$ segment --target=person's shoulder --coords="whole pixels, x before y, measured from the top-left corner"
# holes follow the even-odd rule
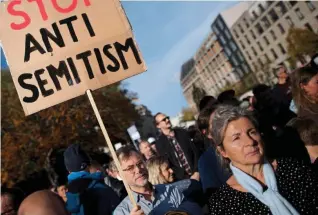
[[[114,215],[127,215],[125,214],[129,215],[131,206],[132,206],[128,196],[124,198],[116,208],[114,211]]]
[[[303,167],[305,168],[309,166],[305,161],[291,157],[283,157],[281,158],[280,158],[273,160],[272,164],[275,168],[275,166],[278,168],[296,168]]]
[[[186,129],[180,127],[176,127],[172,129],[177,133],[188,133]]]
[[[276,171],[281,174],[283,174],[286,176],[292,174],[290,175],[295,175],[295,174],[300,176],[302,175],[306,175],[308,176],[313,174],[313,170],[311,165],[310,164],[303,160],[297,159],[291,157],[287,157],[285,158],[281,158],[276,160],[277,166]]]
[[[88,190],[87,192],[91,194],[89,195],[99,196],[99,198],[105,200],[105,199],[110,200],[112,201],[110,202],[117,202],[118,205],[119,201],[119,198],[115,191],[109,186],[105,184],[100,181],[96,181],[98,182],[93,182],[91,183],[95,183],[92,187],[88,188]]]
[[[81,193],[85,191],[88,187],[89,185],[92,181],[91,179],[87,178],[78,178],[80,179],[76,179],[69,182],[68,187],[68,192],[73,193]]]
[[[214,211],[216,207],[221,208],[223,204],[222,203],[225,199],[230,197],[232,195],[229,195],[231,191],[228,185],[223,185],[215,191],[209,198],[208,202],[210,210]]]

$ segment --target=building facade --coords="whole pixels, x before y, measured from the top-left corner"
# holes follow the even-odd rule
[[[183,91],[183,93],[187,102],[188,103],[190,108],[195,112],[197,112],[198,111],[192,95],[194,85],[204,90],[206,90],[204,87],[202,79],[195,66],[195,61],[193,57],[186,62],[182,65],[181,70],[180,80]]]
[[[237,97],[259,83],[273,84],[276,82],[275,69],[278,65],[282,64],[290,71],[292,66],[288,63],[287,44],[286,39],[289,29],[293,27],[298,28],[305,28],[311,31],[318,33],[318,1],[255,1],[253,2],[241,2],[227,10],[221,12],[211,24],[212,31],[203,42],[191,60],[183,64],[181,74],[181,83],[184,95],[189,105],[192,109],[197,111],[195,103],[192,96],[192,90],[194,85],[203,89],[208,94],[217,97],[218,94],[227,88],[235,89]],[[300,64],[306,62],[297,62]]]
[[[201,78],[204,88],[207,94],[217,97],[221,90],[227,86],[225,85],[234,84],[240,81],[233,71],[233,68],[223,49],[220,45],[215,34],[212,31],[204,41],[198,50],[195,55],[195,64],[196,70],[198,74]]]
[[[288,62],[287,45],[286,39],[288,32],[291,27],[300,28],[305,28],[318,33],[318,1],[265,1],[263,2],[253,2],[249,7],[231,27],[231,32],[234,38],[248,63],[255,74],[259,82],[264,83],[273,84],[275,81],[275,72],[274,68],[279,64],[283,64],[288,69],[292,69]]]
[[[212,30],[215,34],[219,43],[223,50],[228,61],[232,67],[231,73],[235,78],[236,83],[227,83],[228,86],[236,90],[237,94],[241,94],[253,87],[257,82],[257,80],[250,67],[247,61],[239,47],[232,33],[231,29],[233,25],[250,6],[252,4],[249,2],[242,2],[229,9],[220,13],[213,22],[211,26]]]

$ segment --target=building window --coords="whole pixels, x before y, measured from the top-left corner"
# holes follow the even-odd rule
[[[251,34],[253,39],[256,39],[256,36],[254,32],[253,31],[252,29],[250,32]]]
[[[281,16],[285,14],[287,11],[287,9],[284,3],[285,2],[279,1],[276,5],[277,10],[279,11]]]
[[[286,18],[286,19],[290,27],[294,26],[294,24],[292,20],[288,15]]]
[[[264,40],[267,46],[268,45],[270,44],[268,38],[265,36],[264,35]]]
[[[231,39],[231,35],[229,31],[228,30],[227,28],[225,31],[226,38],[227,37],[229,39]]]
[[[239,41],[242,48],[243,49],[245,49],[245,45],[244,45],[243,41]]]
[[[266,60],[265,63],[269,63],[270,61],[270,60],[267,54],[265,53],[264,55]]]
[[[272,30],[271,29],[270,33],[274,41],[275,40],[277,39],[277,38],[274,31]]]
[[[272,49],[270,50],[273,56],[273,57],[275,60],[279,58],[278,57],[275,51],[273,50],[275,49]]]
[[[257,13],[254,11],[252,11],[253,18],[255,21],[258,17]]]
[[[297,4],[299,2],[295,1],[289,1],[289,4],[291,8]]]
[[[249,60],[253,60],[252,59],[249,53],[247,51],[246,53],[247,55]]]
[[[316,8],[312,2],[310,1],[306,1],[306,3],[310,11],[314,11]]]
[[[308,23],[306,23],[305,26],[307,29],[313,32],[313,30],[310,24]]]
[[[263,51],[264,50],[260,43],[261,42],[257,42],[257,44],[260,50]]]
[[[243,20],[246,26],[246,28],[250,28],[248,27],[250,26],[248,21],[247,21],[245,17]]]
[[[256,26],[255,26],[257,31],[260,36],[264,31],[259,22]]]
[[[246,42],[249,44],[250,44],[250,40],[249,40],[247,35],[245,35]]]
[[[239,24],[238,23],[238,27],[241,33],[244,33],[244,31],[241,25]]]
[[[264,5],[259,4],[258,7],[261,13],[263,13],[265,10],[263,6]]]
[[[217,27],[215,26],[217,25],[213,25],[213,29],[216,34],[219,35],[219,31]]]
[[[217,20],[217,23],[221,30],[225,29],[224,28],[224,26],[220,18]]]
[[[304,16],[298,7],[296,10],[295,8],[295,12],[299,19],[300,20],[304,19]]]
[[[224,39],[223,35],[220,35],[220,39],[223,46],[224,45],[226,44],[226,40]]]
[[[265,15],[261,20],[263,24],[263,25],[266,29],[270,27],[270,23],[267,17]]]
[[[257,53],[254,47],[251,47],[253,52],[253,55],[256,56],[257,56]]]
[[[233,41],[231,41],[230,44],[232,51],[236,51],[237,49],[237,47]]]
[[[234,29],[233,31],[236,38],[238,38],[239,37],[237,31]]]
[[[257,59],[259,60],[257,60],[259,65],[262,67],[264,66],[264,65],[260,58]]]
[[[240,53],[242,52],[238,52],[238,56],[240,60],[240,61],[244,62],[244,58],[242,54]]]
[[[225,48],[224,46],[225,52],[228,57],[231,56],[231,50],[227,47],[229,46],[225,46]]]
[[[283,33],[284,35],[285,31],[282,25],[280,24],[278,24],[278,27],[282,35]]]
[[[282,54],[285,54],[286,52],[286,51],[282,45],[282,44],[279,43],[278,46]]]
[[[242,65],[242,66],[246,74],[247,74],[249,73],[249,69],[245,63],[243,64]]]
[[[274,9],[273,8],[270,12],[269,10],[269,15],[273,23],[275,23],[279,18]]]
[[[233,62],[235,66],[239,65],[239,64],[235,56],[233,55],[231,59],[232,59],[232,63]]]

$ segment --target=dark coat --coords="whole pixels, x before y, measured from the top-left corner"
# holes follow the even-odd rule
[[[178,160],[175,155],[175,149],[171,142],[169,141],[168,137],[162,134],[161,134],[156,142],[156,147],[159,155],[164,156],[169,162],[174,172],[175,178],[177,180],[181,180],[189,177],[186,175],[185,169],[180,167],[179,164]],[[175,130],[174,128],[175,136],[175,137],[183,151],[188,162],[192,172],[196,172],[197,171],[198,161],[198,153],[196,148],[191,140],[191,139],[187,131],[183,129],[177,128]]]
[[[122,181],[119,180],[110,176],[106,175],[104,179],[105,184],[112,188],[116,193],[119,197],[121,201],[122,200],[127,196],[127,192]]]

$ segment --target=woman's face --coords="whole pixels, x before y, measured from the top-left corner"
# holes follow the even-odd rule
[[[224,133],[223,148],[217,147],[223,157],[230,159],[234,166],[241,167],[241,166],[257,164],[262,162],[263,154],[263,149],[262,140],[260,135],[253,124],[248,118],[243,117],[229,123]]]
[[[173,171],[168,164],[169,163],[165,163],[161,165],[160,168],[161,173],[163,177],[168,183],[172,183],[174,180]]]
[[[317,74],[311,78],[309,82],[305,85],[300,86],[305,90],[305,91],[310,98],[311,99],[315,102],[317,103],[318,101],[318,74]]]

